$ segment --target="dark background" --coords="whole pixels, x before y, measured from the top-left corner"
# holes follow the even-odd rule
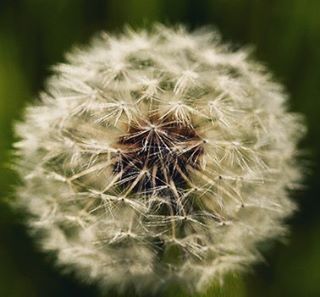
[[[320,142],[320,0],[134,0],[0,0],[0,206],[0,297],[29,297],[102,296],[94,285],[89,286],[82,284],[72,275],[63,275],[53,264],[53,256],[47,255],[38,250],[28,236],[20,215],[11,210],[4,202],[11,195],[16,176],[6,167],[10,157],[9,150],[13,141],[12,128],[14,121],[20,118],[22,110],[27,103],[32,101],[43,87],[45,78],[50,74],[49,66],[63,60],[63,53],[68,50],[75,44],[86,44],[97,30],[120,31],[124,24],[130,24],[134,26],[150,26],[154,20],[169,24],[184,23],[190,28],[206,25],[215,26],[222,34],[225,41],[231,41],[238,45],[250,44],[256,46],[255,56],[269,66],[277,79],[284,84],[291,95],[291,110],[304,113],[308,127],[308,134],[300,146],[307,152],[308,166],[305,173],[305,189],[295,194],[295,198],[300,205],[300,210],[290,221],[291,233],[286,244],[275,242],[264,248],[265,263],[256,264],[249,273],[239,277],[227,279],[225,289],[221,292],[212,289],[208,294],[198,296],[275,297],[320,297],[320,237],[319,192],[320,164],[319,160]],[[169,296],[185,296],[178,292]],[[112,292],[106,296],[116,296]]]

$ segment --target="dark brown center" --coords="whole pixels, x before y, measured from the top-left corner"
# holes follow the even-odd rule
[[[124,191],[148,195],[156,194],[173,196],[174,192],[179,192],[187,187],[190,182],[190,172],[191,170],[200,168],[200,159],[203,154],[203,141],[196,132],[193,127],[184,125],[175,121],[156,119],[148,119],[150,120],[130,126],[128,133],[120,138],[117,144],[118,154],[114,166],[113,173],[119,175],[118,184]]]

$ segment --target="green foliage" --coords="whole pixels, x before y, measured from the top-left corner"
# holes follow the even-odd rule
[[[228,275],[225,279],[223,284],[216,283],[209,287],[207,291],[203,293],[193,294],[191,295],[184,291],[179,288],[170,288],[165,292],[164,296],[169,297],[243,297],[247,296],[246,293],[246,288],[244,283],[242,279],[235,275]]]

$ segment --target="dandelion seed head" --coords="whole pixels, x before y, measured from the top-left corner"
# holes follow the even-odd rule
[[[43,249],[56,252],[58,264],[73,269],[83,278],[98,282],[106,287],[115,286],[120,288],[134,285],[137,290],[156,289],[172,281],[186,285],[192,290],[203,290],[211,281],[221,281],[228,272],[239,271],[260,258],[256,243],[284,234],[285,230],[284,219],[294,211],[295,205],[288,197],[289,191],[299,184],[300,172],[297,162],[297,143],[305,131],[300,116],[288,111],[286,94],[264,67],[251,59],[245,50],[232,51],[221,42],[218,33],[210,31],[189,32],[182,27],[172,29],[158,24],[151,31],[128,29],[120,36],[101,34],[89,47],[75,50],[66,56],[67,62],[54,67],[54,75],[48,79],[46,90],[40,97],[40,102],[26,109],[24,121],[15,126],[20,140],[14,144],[18,158],[16,167],[24,184],[17,190],[17,203],[30,212],[29,227],[36,233]]]

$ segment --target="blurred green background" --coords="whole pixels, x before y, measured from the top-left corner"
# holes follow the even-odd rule
[[[278,80],[284,84],[291,95],[291,109],[305,114],[309,131],[301,146],[307,151],[309,161],[304,190],[297,193],[295,198],[300,205],[300,211],[290,220],[291,230],[290,237],[286,244],[274,242],[264,247],[265,263],[256,264],[248,274],[227,280],[225,290],[212,290],[205,296],[272,297],[320,297],[320,185],[320,162],[319,158],[320,142],[320,0],[122,0],[6,0],[0,0],[0,203],[0,297],[27,297],[102,296],[94,285],[90,286],[81,283],[72,275],[63,275],[54,266],[52,256],[46,255],[37,249],[27,234],[19,215],[13,212],[3,201],[12,194],[12,186],[16,181],[16,177],[6,166],[10,157],[9,150],[13,141],[12,126],[15,120],[20,118],[23,107],[34,99],[43,88],[45,77],[50,74],[49,66],[63,60],[63,53],[75,44],[86,44],[95,32],[100,30],[119,31],[125,23],[137,26],[149,26],[154,20],[170,24],[183,23],[192,28],[205,25],[212,25],[218,28],[226,41],[231,41],[239,45],[253,44],[256,49],[255,56],[267,64]],[[184,296],[180,292],[175,292],[169,296]],[[107,296],[116,296],[111,292]]]

